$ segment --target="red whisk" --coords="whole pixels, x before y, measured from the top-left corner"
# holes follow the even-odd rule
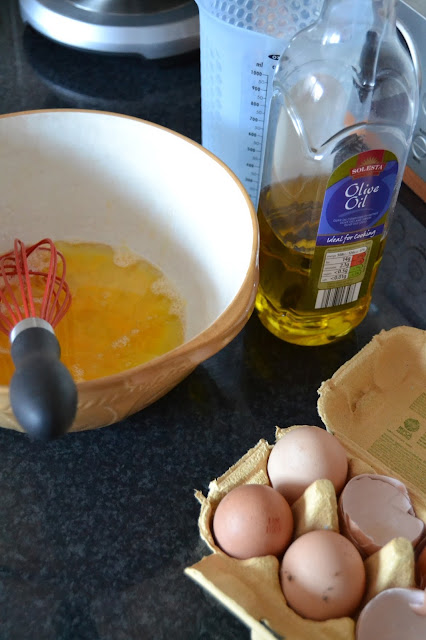
[[[67,312],[71,303],[71,295],[65,279],[66,267],[64,258],[49,238],[27,247],[18,238],[14,243],[14,249],[0,257],[0,331],[10,336],[12,358],[16,369],[10,384],[10,398],[12,408],[19,423],[33,437],[45,439],[63,434],[73,423],[77,406],[77,393],[75,384],[68,370],[60,360],[60,346],[53,329]]]

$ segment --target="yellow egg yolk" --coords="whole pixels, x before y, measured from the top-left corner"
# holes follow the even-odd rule
[[[141,364],[166,352],[181,344],[184,339],[184,303],[171,283],[157,267],[126,249],[119,250],[103,244],[91,243],[70,243],[61,241],[54,244],[64,256],[66,263],[66,279],[72,295],[71,308],[54,330],[61,347],[61,359],[69,369],[76,382],[107,376]],[[0,384],[8,385],[14,369],[10,354],[9,336],[0,334]],[[40,296],[41,291],[34,291],[34,296]]]

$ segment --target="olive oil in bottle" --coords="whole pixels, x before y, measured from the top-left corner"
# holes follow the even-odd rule
[[[314,265],[315,237],[316,224],[305,220],[316,220],[321,212],[321,200],[293,204],[286,217],[283,208],[277,216],[276,226],[267,222],[262,210],[263,201],[273,199],[273,193],[262,193],[258,214],[262,242],[260,249],[260,268],[262,275],[256,302],[257,309],[263,323],[272,333],[289,341],[304,345],[315,345],[330,342],[344,335],[363,320],[368,310],[374,278],[382,256],[384,241],[382,237],[375,250],[374,259],[367,262],[369,274],[365,274],[365,250],[347,245],[344,253],[340,250],[332,253],[333,266],[330,271],[328,282],[335,285],[344,279],[349,282],[349,274],[357,277],[370,275],[363,299],[350,300],[356,294],[356,283],[324,288],[321,295],[322,307],[314,308],[313,298],[317,292],[312,285],[319,280],[321,265]],[[294,226],[279,228],[280,220],[293,215],[295,219]],[[340,304],[338,309],[330,312],[330,306]],[[297,224],[298,218],[306,221]]]
[[[260,282],[256,305],[262,323],[273,333],[284,340],[303,345],[325,344],[344,336],[362,321],[368,310],[375,278],[382,256],[410,145],[418,107],[418,84],[412,61],[398,41],[395,25],[395,0],[326,0],[319,22],[295,36],[281,58],[275,77],[258,214],[260,230]]]

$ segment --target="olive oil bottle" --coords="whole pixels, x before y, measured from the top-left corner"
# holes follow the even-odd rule
[[[256,305],[261,321],[272,333],[289,342],[304,345],[326,344],[345,335],[361,322],[368,311],[373,287],[404,171],[418,109],[418,81],[412,61],[398,40],[395,22],[395,0],[325,0],[319,21],[295,36],[282,56],[275,75],[258,212],[260,231],[260,282]]]

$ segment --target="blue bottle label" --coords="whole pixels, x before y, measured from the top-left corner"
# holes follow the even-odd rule
[[[353,156],[334,170],[327,184],[318,230],[311,274],[317,274],[312,293],[315,309],[337,307],[355,302],[367,293],[368,287],[379,252],[388,213],[392,204],[398,172],[398,160],[394,154],[385,150],[369,150]]]

